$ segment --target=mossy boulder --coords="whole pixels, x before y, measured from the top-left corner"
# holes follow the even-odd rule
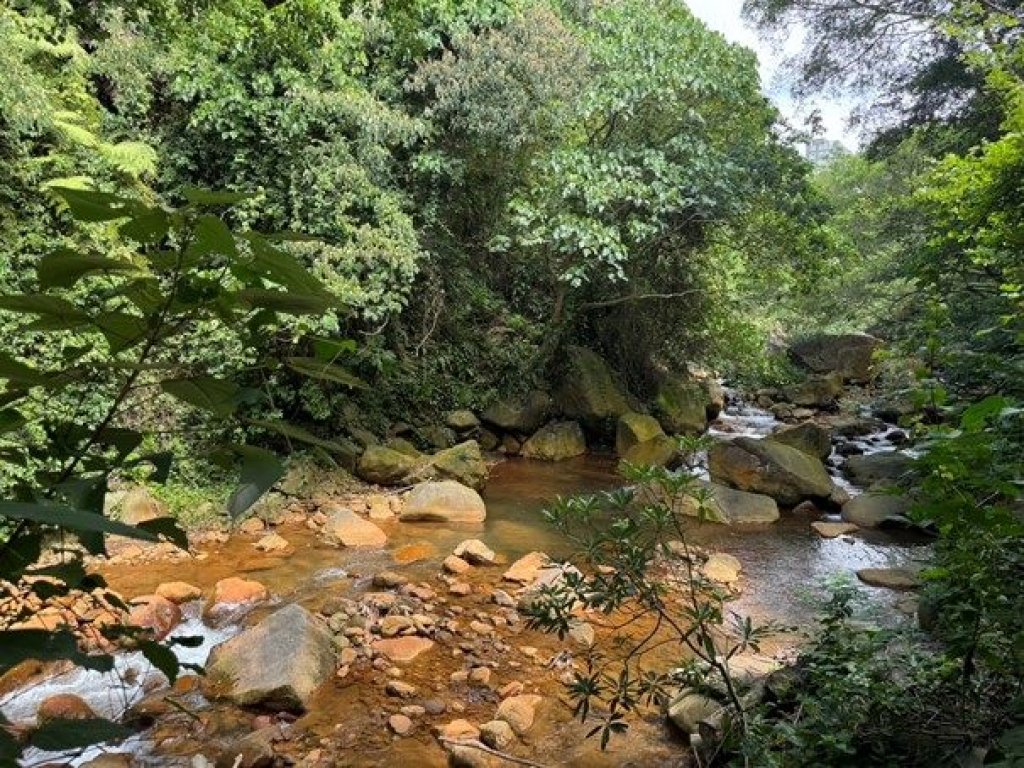
[[[670,434],[685,435],[701,434],[706,430],[708,422],[708,407],[712,405],[708,390],[704,383],[687,375],[664,376],[658,385],[654,403],[655,413],[664,431]]]
[[[889,484],[894,484],[912,474],[914,461],[911,457],[899,452],[891,451],[849,457],[843,466],[843,470],[852,482],[865,488],[876,483]]]
[[[828,427],[809,421],[792,427],[786,427],[774,433],[769,437],[772,441],[791,446],[823,461],[828,458],[832,450],[831,431]]]
[[[631,410],[625,392],[616,379],[607,363],[593,351],[581,347],[571,346],[566,351],[564,369],[557,395],[557,403],[566,417],[579,422],[590,434],[609,440],[613,437],[618,418]]]
[[[672,438],[667,436],[662,433],[652,438],[633,445],[619,455],[623,461],[636,466],[657,466],[672,467],[676,465],[679,459],[679,452],[677,442]]]
[[[794,405],[810,408],[832,408],[843,393],[843,380],[837,373],[823,376],[811,376],[803,382],[785,389],[785,398]]]
[[[454,480],[474,489],[482,489],[486,484],[489,474],[488,466],[482,456],[480,446],[475,440],[468,440],[443,451],[439,451],[430,458],[430,463],[435,471],[434,474],[437,479],[447,479]]]
[[[794,505],[807,498],[827,499],[833,491],[833,483],[821,461],[793,447],[769,440],[741,437],[729,442],[719,442],[709,451],[709,466],[711,479],[740,490],[767,495],[782,504]]]
[[[406,477],[416,466],[417,458],[387,447],[378,445],[371,445],[366,448],[357,465],[356,472],[359,477],[368,482],[388,486],[403,484]]]
[[[846,521],[867,528],[883,527],[887,525],[905,526],[911,524],[906,516],[911,506],[910,500],[901,495],[881,493],[865,493],[850,499],[842,508],[842,518]]]
[[[476,429],[480,426],[480,422],[476,415],[470,410],[466,409],[459,409],[448,413],[445,418],[445,425],[459,434],[464,434],[472,431]]]
[[[544,424],[551,414],[553,406],[552,398],[545,392],[534,390],[523,397],[503,399],[494,403],[481,414],[481,420],[486,424],[496,428],[500,431],[526,435],[534,432]]]
[[[778,505],[770,496],[737,490],[720,484],[702,481],[699,485],[709,493],[703,511],[705,521],[727,524],[766,524],[776,522],[780,516]],[[691,496],[683,496],[678,499],[675,509],[677,513],[692,517],[700,517],[701,510],[697,499]]]
[[[622,458],[633,446],[664,436],[664,432],[659,422],[653,416],[634,412],[627,412],[620,417],[617,424],[615,445],[617,454]]]
[[[486,518],[486,507],[480,495],[474,490],[455,481],[449,481],[427,482],[416,486],[407,496],[400,515],[401,521],[429,521],[455,523],[480,523]]]
[[[790,348],[790,355],[797,362],[814,373],[836,373],[843,379],[863,382],[871,379],[874,374],[872,363],[874,352],[882,346],[882,342],[878,338],[865,334],[818,334],[796,342]]]
[[[526,441],[522,448],[521,452],[524,457],[549,461],[559,461],[575,457],[586,453],[587,447],[586,440],[582,429],[578,423],[573,421],[551,422],[538,431]]]

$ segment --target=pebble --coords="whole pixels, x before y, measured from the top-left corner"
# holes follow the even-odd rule
[[[389,718],[388,723],[391,730],[398,736],[403,736],[407,734],[411,731],[413,724],[410,718],[403,714],[394,714]]]

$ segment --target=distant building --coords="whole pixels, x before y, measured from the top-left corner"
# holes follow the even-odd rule
[[[825,164],[849,152],[845,146],[839,141],[824,139],[813,139],[805,145],[805,158],[814,165],[820,165]]]

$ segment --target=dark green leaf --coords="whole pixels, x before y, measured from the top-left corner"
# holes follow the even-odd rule
[[[250,507],[284,475],[284,467],[276,456],[268,451],[251,446],[236,445],[227,447],[213,457],[214,461],[226,469],[230,469],[239,464],[240,483],[227,502],[227,508],[230,515],[237,518]]]
[[[162,517],[141,522],[137,524],[139,528],[156,536],[165,538],[183,550],[187,551],[189,546],[187,535],[185,531],[179,527],[176,520],[171,517]]]
[[[233,205],[251,198],[251,194],[245,193],[221,191],[212,191],[204,190],[193,187],[186,187],[182,193],[186,200],[191,203],[198,206],[216,206]]]
[[[314,355],[317,360],[328,362],[333,362],[339,358],[348,355],[354,354],[357,349],[357,345],[355,341],[351,339],[341,339],[339,340],[316,337],[312,339]]]
[[[85,275],[96,272],[118,272],[131,271],[136,268],[130,263],[97,254],[81,254],[71,250],[62,248],[43,256],[36,267],[40,286],[44,290],[54,287],[70,288]]]
[[[201,258],[211,255],[219,255],[236,258],[238,254],[234,236],[221,219],[212,215],[204,215],[199,218],[196,224],[194,232],[194,239],[189,245],[187,253],[190,257]]]
[[[256,426],[269,430],[298,441],[340,453],[347,453],[346,447],[336,442],[319,437],[300,427],[278,420],[255,420],[250,423]]]
[[[158,537],[147,531],[107,519],[101,515],[75,509],[65,505],[8,501],[0,501],[0,517],[30,521],[80,531],[112,534],[149,541],[158,541]]]
[[[286,360],[288,366],[301,374],[314,378],[338,383],[352,388],[367,389],[366,383],[340,366],[326,363],[314,358],[291,357]]]
[[[49,189],[59,196],[67,205],[72,215],[79,221],[91,222],[108,221],[130,216],[133,208],[137,204],[133,201],[108,193],[91,190],[86,190],[50,185]]]
[[[6,671],[27,660],[49,661],[62,660],[70,660],[85,668],[103,672],[110,671],[113,667],[113,659],[108,655],[86,655],[79,650],[76,638],[69,631],[61,630],[24,629],[16,630],[0,631],[0,671]]]
[[[71,720],[55,720],[49,721],[34,731],[28,741],[32,746],[45,751],[60,751],[84,747],[106,742],[123,740],[133,734],[130,729],[108,720],[100,718]]]
[[[0,434],[4,434],[21,428],[27,421],[21,413],[14,409],[9,408],[0,411]]]
[[[0,296],[0,309],[18,313],[42,315],[46,320],[56,324],[53,329],[74,328],[83,326],[89,323],[90,319],[89,315],[68,301],[57,297],[40,294],[16,294]]]
[[[317,294],[305,294],[293,292],[256,288],[248,288],[239,292],[238,297],[244,305],[251,309],[267,309],[286,314],[297,315],[321,315],[337,307],[337,302],[333,297]]]
[[[114,311],[100,314],[94,319],[94,323],[100,330],[106,339],[112,354],[116,354],[129,348],[143,340],[146,336],[148,328],[145,318],[127,313]]]
[[[123,296],[134,305],[145,315],[149,315],[159,310],[166,300],[161,291],[159,282],[153,278],[139,278],[121,287],[113,294]]]
[[[253,259],[249,265],[260,276],[283,287],[301,294],[320,295],[328,295],[324,284],[310,273],[299,261],[289,254],[273,246],[260,236],[251,235],[247,238],[253,249]]]
[[[0,379],[6,379],[10,381],[31,385],[38,385],[46,382],[46,378],[44,374],[4,353],[0,352]]]
[[[172,452],[167,451],[165,452],[157,452],[141,456],[127,463],[127,466],[138,466],[142,464],[148,464],[152,465],[154,469],[152,473],[149,477],[150,481],[158,483],[166,483],[173,462],[174,456]]]
[[[237,406],[240,388],[232,382],[208,376],[203,376],[187,379],[170,379],[161,382],[161,389],[180,400],[221,417],[231,416]]]
[[[139,640],[138,648],[149,662],[166,676],[169,682],[173,684],[177,678],[180,668],[179,661],[173,652],[167,647],[151,640]]]
[[[120,230],[122,235],[139,243],[146,244],[153,244],[158,243],[167,235],[169,228],[169,218],[165,210],[157,208],[148,208],[132,216],[131,220],[121,225]]]

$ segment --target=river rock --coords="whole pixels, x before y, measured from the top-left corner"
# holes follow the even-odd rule
[[[374,641],[371,647],[375,654],[379,654],[396,663],[409,663],[422,654],[434,648],[434,642],[425,638],[414,636],[406,636],[404,637],[390,638]]]
[[[654,404],[658,420],[668,434],[690,435],[703,433],[707,427],[709,406],[711,402],[706,386],[688,375],[677,374],[664,376],[659,383]]]
[[[253,546],[258,550],[264,552],[282,552],[290,548],[289,542],[283,537],[276,533],[272,532],[259,539]]]
[[[560,461],[584,454],[587,449],[586,441],[580,425],[576,421],[553,422],[543,427],[527,440],[522,449],[523,457],[549,461]]]
[[[467,573],[472,570],[472,565],[462,558],[455,555],[449,555],[442,563],[442,569],[449,574],[460,575]]]
[[[867,334],[818,334],[797,342],[790,346],[790,355],[799,363],[815,373],[836,373],[844,379],[862,382],[869,381],[873,376],[872,360],[875,351],[883,345],[880,340]]]
[[[400,515],[401,521],[432,521],[462,523],[473,523],[482,522],[486,516],[486,508],[482,499],[476,491],[457,482],[450,481],[428,482],[416,485],[408,495]]]
[[[328,540],[346,547],[383,547],[387,542],[387,536],[377,525],[357,515],[350,509],[336,505],[332,505],[325,510],[329,516],[323,530],[325,536]]]
[[[472,411],[467,409],[459,409],[448,413],[445,418],[445,423],[447,427],[460,434],[471,432],[480,426],[480,421]]]
[[[254,626],[213,648],[207,666],[207,676],[211,691],[216,697],[228,699],[240,706],[256,706],[275,711],[304,712],[314,691],[334,675],[336,663],[333,640],[330,633],[307,611],[297,604],[290,604],[273,613]]]
[[[413,482],[425,480],[453,480],[478,491],[485,486],[489,475],[489,469],[482,456],[479,444],[474,440],[468,440],[452,447],[438,452],[429,458],[427,462],[413,471],[408,479]]]
[[[473,565],[489,565],[494,563],[496,558],[496,553],[481,541],[477,539],[470,539],[462,542],[455,548],[453,554]]]
[[[843,471],[855,484],[866,487],[876,483],[894,483],[911,474],[913,470],[914,460],[905,454],[893,451],[849,457],[843,466]]]
[[[900,525],[905,525],[909,523],[905,514],[910,510],[911,504],[905,496],[890,494],[868,492],[852,498],[842,508],[842,518],[849,523],[866,528],[874,528],[889,523]]]
[[[709,452],[709,468],[712,479],[741,490],[768,495],[783,504],[796,504],[807,498],[828,498],[833,491],[833,483],[821,461],[790,446],[768,440],[741,437],[729,442],[718,442]]]
[[[385,446],[390,449],[398,452],[415,459],[420,459],[423,453],[411,442],[406,438],[394,436],[388,439]]]
[[[494,720],[484,723],[480,727],[480,739],[482,743],[494,749],[501,751],[505,751],[516,742],[516,736],[510,725],[505,720]]]
[[[533,727],[536,709],[543,699],[541,695],[529,694],[522,694],[516,696],[512,696],[502,701],[497,710],[494,719],[507,722],[516,735],[521,737]]]
[[[777,502],[769,496],[737,490],[720,484],[700,481],[699,485],[707,490],[709,494],[705,510],[706,521],[728,524],[760,524],[776,522],[780,516]],[[699,517],[699,506],[697,500],[691,496],[683,496],[676,500],[676,512],[692,517]]]
[[[557,402],[565,416],[581,423],[591,434],[609,439],[613,437],[616,424],[619,417],[630,410],[624,390],[619,386],[606,362],[592,350],[570,345],[565,351],[565,366],[556,398]]]
[[[391,730],[398,736],[405,736],[412,730],[413,724],[410,718],[403,714],[394,714],[389,717],[388,723]]]
[[[633,412],[627,412],[620,417],[617,423],[615,445],[617,454],[622,457],[634,446],[664,435],[664,431],[658,421],[650,415]]]
[[[256,581],[248,580],[237,577],[229,577],[219,581],[215,584],[213,594],[205,610],[206,616],[213,616],[227,609],[239,606],[248,605],[268,600],[270,596],[269,591],[266,586]]]
[[[501,400],[493,404],[481,414],[482,421],[502,431],[520,434],[530,434],[537,430],[548,418],[552,410],[552,398],[546,393],[534,390],[524,397]]]
[[[139,487],[128,491],[121,502],[119,512],[119,519],[126,524],[133,525],[168,516],[166,508],[160,501],[153,497],[147,489]]]
[[[149,630],[154,640],[163,640],[182,620],[182,613],[178,605],[163,597],[156,595],[149,595],[135,599],[128,620],[128,625]]]
[[[56,720],[83,720],[97,718],[96,714],[88,704],[79,696],[69,693],[62,693],[49,696],[39,704],[36,714],[37,723],[41,726]]]
[[[675,466],[679,458],[679,450],[676,440],[663,434],[632,446],[621,455],[622,461],[635,466],[652,466],[671,467]]]
[[[446,724],[440,725],[435,728],[435,732],[439,740],[446,741],[477,740],[480,736],[480,732],[478,728],[471,723],[464,719],[457,719]]]
[[[378,445],[369,445],[360,458],[356,468],[356,473],[359,477],[367,482],[386,486],[401,485],[409,473],[416,467],[417,459],[387,447]]]
[[[919,575],[914,571],[907,568],[867,568],[858,570],[856,574],[859,579],[868,585],[896,590],[909,590],[918,588],[920,584]]]
[[[711,726],[714,730],[718,730],[724,711],[723,705],[714,699],[690,689],[684,689],[668,706],[667,714],[672,723],[684,733],[689,734],[698,732],[702,724]]]
[[[775,442],[785,444],[824,461],[828,458],[832,451],[831,432],[827,427],[816,423],[808,421],[798,425],[781,429],[772,434],[769,439]]]
[[[822,538],[831,539],[856,532],[860,528],[857,524],[846,522],[829,522],[820,520],[811,522],[811,528],[817,532]]]
[[[702,572],[706,578],[720,583],[731,584],[739,580],[742,566],[738,558],[726,553],[712,553],[702,567]]]
[[[530,584],[536,580],[541,571],[551,567],[551,560],[545,553],[534,551],[516,560],[502,576],[504,580],[522,584]]]
[[[179,605],[194,600],[200,599],[202,595],[202,591],[199,587],[183,581],[163,582],[155,589],[155,594],[174,603]]]
[[[795,405],[810,408],[832,408],[843,393],[842,377],[834,374],[823,376],[809,376],[804,382],[785,388],[785,395],[787,400]],[[797,411],[792,414],[797,417]]]

